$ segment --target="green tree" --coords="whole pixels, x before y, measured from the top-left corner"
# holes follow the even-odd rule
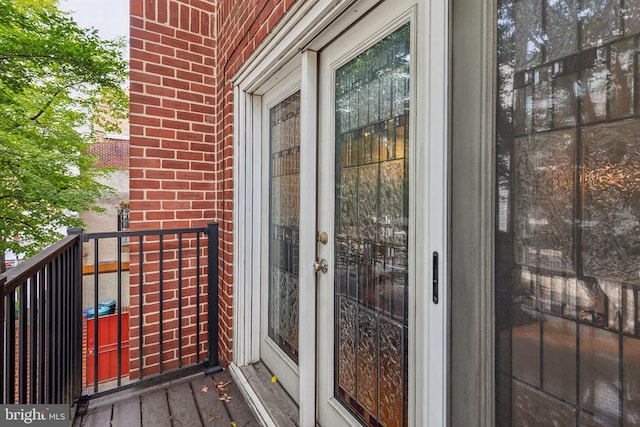
[[[106,172],[93,167],[96,159],[86,154],[96,127],[104,131],[115,131],[116,122],[127,116],[128,100],[124,87],[127,77],[127,64],[124,58],[124,40],[102,40],[95,29],[81,29],[67,13],[57,7],[57,0],[0,0],[0,260],[7,250],[30,255],[62,237],[58,230],[83,225],[76,213],[95,208],[95,201],[110,190],[97,180]]]

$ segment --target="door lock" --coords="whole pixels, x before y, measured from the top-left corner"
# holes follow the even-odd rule
[[[317,232],[317,242],[321,243],[325,246],[328,242],[328,237],[327,233],[323,231],[324,232]]]
[[[325,273],[328,271],[328,264],[325,258],[320,260],[316,260],[314,263],[314,269],[316,273],[320,272]]]

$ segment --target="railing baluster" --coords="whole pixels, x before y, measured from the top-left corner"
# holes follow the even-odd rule
[[[18,333],[19,347],[18,359],[19,367],[19,403],[24,405],[27,401],[27,362],[28,358],[27,345],[27,293],[27,289],[26,282],[23,282],[19,289],[19,329]]]
[[[67,248],[62,255],[64,262],[64,278],[63,282],[64,301],[62,314],[64,318],[64,346],[63,344],[64,363],[62,373],[62,378],[64,386],[64,401],[69,402],[73,401],[73,397],[71,387],[73,381],[70,381],[71,369],[71,344],[73,336],[72,332],[71,315],[71,310],[73,306],[73,296],[72,292],[73,288],[73,267],[71,255],[71,249]]]
[[[199,231],[196,235],[196,362],[199,363],[200,361],[200,327],[201,329],[200,320],[200,294],[201,280],[200,269],[201,245],[200,238],[201,234]]]
[[[182,366],[182,272],[182,259],[183,261],[182,252],[182,244],[183,234],[178,232],[178,365],[180,369]]]
[[[208,339],[209,361],[210,369],[215,370],[219,369],[218,344],[218,273],[219,266],[218,253],[218,236],[219,232],[217,223],[209,223],[208,226]]]
[[[55,328],[54,332],[58,337],[63,326],[62,321],[63,314],[61,310],[62,302],[62,262],[61,258],[56,258],[56,279],[54,284],[55,306],[56,330]],[[62,348],[63,344],[60,340],[56,340],[57,344],[55,359],[55,394],[54,403],[61,403],[63,395],[62,382]]]
[[[163,253],[164,249],[163,244],[163,239],[164,235],[160,235],[159,246],[159,313],[159,365],[160,363],[159,370],[161,374],[163,371],[163,275],[164,277],[163,270],[164,258]]]
[[[122,325],[122,241],[120,235],[117,238],[117,308],[117,384],[119,388],[121,386],[122,366],[122,331],[121,333]]]
[[[94,378],[94,392],[98,392],[98,339],[99,327],[98,323],[99,315],[98,309],[99,297],[98,293],[99,275],[99,266],[98,262],[99,258],[99,248],[98,244],[99,240],[95,238],[94,243],[94,314],[93,318],[94,322],[94,346],[93,363],[94,367],[93,372]]]
[[[143,309],[143,285],[144,281],[143,272],[143,235],[139,235],[139,262],[138,260],[139,267],[139,294],[138,307],[139,317],[138,315],[139,323],[138,329],[139,331],[139,378],[142,379],[143,377]]]
[[[36,272],[29,281],[29,347],[29,402],[36,402],[36,394],[37,366],[39,363],[37,356],[37,315],[39,308],[37,305],[37,292],[38,276]]]
[[[60,280],[58,284],[60,288],[60,323],[61,327],[60,330],[63,335],[61,338],[60,375],[60,402],[66,401],[67,397],[66,362],[67,364],[67,341],[68,337],[67,330],[67,313],[68,309],[67,304],[66,268],[67,266],[65,253],[63,252],[60,257]]]
[[[73,318],[74,331],[73,350],[74,358],[72,375],[74,380],[73,385],[73,398],[76,399],[82,394],[82,383],[83,371],[82,366],[83,354],[82,356],[83,340],[82,333],[83,329],[82,324],[83,319],[82,314],[82,256],[83,240],[81,236],[82,232],[82,228],[69,229],[70,235],[77,234],[77,239],[72,247],[73,259],[73,271],[74,281],[73,288],[74,299]]]
[[[54,333],[54,310],[55,306],[53,289],[55,280],[55,273],[54,262],[52,261],[47,266],[47,271],[46,306],[47,329],[46,338],[46,346],[47,350],[46,363],[47,378],[46,379],[46,391],[45,393],[47,402],[52,402],[54,393],[54,383],[53,379],[55,346]]]
[[[6,379],[6,397],[5,402],[11,404],[15,403],[15,388],[16,362],[15,358],[16,354],[16,295],[15,291],[11,291],[5,298],[6,303],[5,307],[6,319],[6,351],[7,353],[5,357],[6,365],[5,377]]]
[[[7,323],[5,320],[5,303],[6,299],[5,294],[5,286],[6,280],[3,276],[0,280],[0,287],[2,290],[2,294],[3,298],[0,304],[0,317],[3,321],[0,330],[0,343],[4,343],[0,348],[0,355],[2,358],[2,364],[0,364],[0,404],[6,404],[5,389],[5,378],[13,378],[9,376],[5,377],[5,366],[9,352],[5,345],[5,328]]]
[[[46,300],[45,296],[46,280],[46,270],[41,268],[38,272],[38,342],[37,356],[38,364],[38,398],[37,402],[44,405],[45,401],[44,393],[45,387],[45,330],[46,332],[45,321]]]

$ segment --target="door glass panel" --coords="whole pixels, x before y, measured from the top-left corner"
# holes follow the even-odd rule
[[[409,24],[401,28],[336,71],[335,99],[336,147],[336,174],[335,333],[335,395],[363,424],[371,426],[403,426],[407,424],[408,244],[408,188],[410,33]]]
[[[579,426],[612,425],[628,426],[640,424],[640,384],[637,373],[640,369],[640,177],[640,118],[638,110],[638,17],[640,2],[636,0],[500,0],[498,4],[497,176],[496,233],[496,369],[498,425],[566,425]]]
[[[298,352],[298,279],[299,245],[299,175],[300,153],[300,94],[296,93],[270,109],[270,172],[270,259],[268,336],[297,364]]]

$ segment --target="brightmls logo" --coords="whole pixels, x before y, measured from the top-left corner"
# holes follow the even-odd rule
[[[69,407],[66,405],[0,405],[0,426],[27,426],[50,427],[69,427],[71,424],[69,413]]]

